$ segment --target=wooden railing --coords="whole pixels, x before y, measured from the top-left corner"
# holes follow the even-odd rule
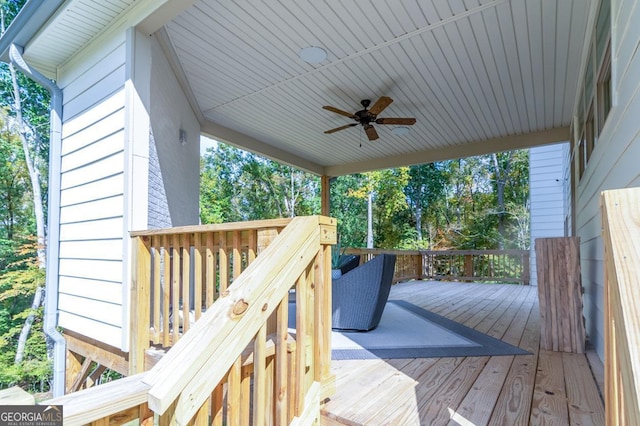
[[[379,254],[388,253],[396,255],[396,267],[393,282],[400,282],[414,279],[419,280],[425,279],[429,280],[506,282],[518,283],[528,285],[530,280],[529,257],[531,253],[527,250],[450,250],[424,251],[371,249],[351,248],[346,250],[346,253],[359,255],[362,262],[367,261]]]
[[[606,425],[640,425],[640,306],[638,302],[640,298],[640,188],[604,191],[601,198],[605,267],[605,402]]]
[[[64,405],[64,424],[121,424],[137,419],[140,425],[154,424],[154,416],[159,415],[159,424],[184,424],[188,423],[221,425],[268,424],[312,424],[319,421],[320,401],[331,392],[330,357],[331,245],[336,243],[335,219],[315,216],[295,218],[246,268],[186,332],[150,371],[52,400],[46,403]],[[139,289],[153,257],[151,245],[140,242],[136,278]],[[295,304],[295,334],[289,334],[289,302],[291,297]]]
[[[132,285],[131,297],[130,374],[145,371],[145,351],[152,345],[165,349],[174,345],[178,340],[225,291],[229,286],[256,258],[292,219],[277,219],[271,220],[182,227],[144,231],[132,233],[133,245],[136,249],[134,269],[137,273]]]

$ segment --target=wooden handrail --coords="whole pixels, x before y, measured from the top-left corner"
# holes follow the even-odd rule
[[[253,424],[310,424],[319,420],[321,398],[326,397],[330,385],[331,287],[330,283],[331,247],[336,241],[335,219],[314,216],[295,218],[233,282],[191,328],[151,370],[131,377],[46,402],[64,405],[65,424],[104,423],[137,420],[142,424],[152,424],[154,413],[160,414],[160,424],[199,422],[221,424],[224,415],[228,424],[249,424],[249,416],[253,416]],[[289,333],[288,308],[291,298],[290,289],[295,289],[295,342]],[[146,273],[136,273],[140,280]]]
[[[640,298],[640,188],[603,191],[601,199],[605,268],[605,404],[607,425],[640,425],[640,306],[638,302]]]
[[[530,280],[529,250],[400,250],[349,248],[346,253],[359,255],[362,263],[378,255],[386,253],[396,255],[396,265],[393,282],[428,279],[435,280],[514,282],[528,285]]]

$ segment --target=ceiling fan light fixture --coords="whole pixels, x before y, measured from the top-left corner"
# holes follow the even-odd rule
[[[301,49],[298,54],[300,58],[304,61],[308,63],[315,64],[325,61],[327,58],[327,52],[323,48],[315,46],[309,46]]]
[[[398,136],[404,136],[410,133],[410,128],[405,126],[400,126],[398,127],[394,127],[391,131],[393,135]]]

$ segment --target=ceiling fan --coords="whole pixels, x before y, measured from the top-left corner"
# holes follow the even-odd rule
[[[375,140],[379,137],[375,128],[372,123],[383,125],[412,125],[416,123],[416,118],[378,118],[376,117],[394,101],[390,98],[382,95],[369,110],[368,108],[371,102],[368,98],[360,102],[364,109],[354,113],[350,113],[331,106],[323,106],[323,109],[348,117],[356,121],[356,123],[352,123],[329,130],[325,131],[324,134],[329,134],[352,127],[357,126],[358,124],[362,125],[369,140],[371,141]]]

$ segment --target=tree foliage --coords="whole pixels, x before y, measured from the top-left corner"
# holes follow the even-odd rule
[[[330,215],[338,219],[338,229],[343,247],[365,247],[367,243],[368,199],[372,200],[372,224],[375,248],[434,249],[472,249],[529,248],[528,151],[521,150],[413,166],[335,177],[330,180]],[[207,152],[202,163],[201,186],[201,215],[203,223],[261,219],[319,213],[319,183],[316,177],[219,143]]]
[[[41,392],[48,389],[51,373],[51,367],[42,325],[43,312],[39,302],[44,282],[44,253],[46,205],[49,141],[49,93],[4,62],[0,66],[0,388],[15,385],[19,385],[28,390]],[[2,33],[22,7],[24,0],[0,1],[0,19]]]
[[[206,151],[201,164],[201,181],[200,185],[201,215],[201,223],[217,223],[235,221],[266,219],[316,214],[320,211],[319,186],[319,178],[310,174],[238,149],[225,144],[220,143]]]

